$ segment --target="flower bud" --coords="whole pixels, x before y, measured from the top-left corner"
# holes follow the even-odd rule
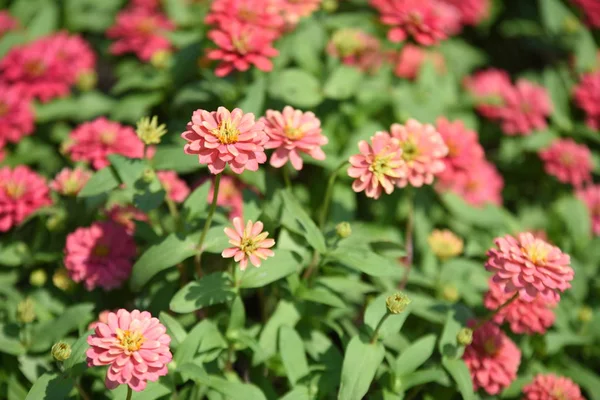
[[[336,232],[338,236],[339,237],[343,239],[348,237],[352,234],[351,225],[347,222],[342,222],[336,225]]]
[[[153,144],[159,144],[161,140],[161,137],[167,133],[166,125],[164,124],[158,125],[158,119],[155,115],[151,120],[149,117],[144,117],[138,121],[137,125],[136,132],[138,136],[146,145]]]
[[[38,269],[33,271],[30,275],[30,279],[29,280],[31,285],[34,286],[39,287],[43,286],[46,282],[47,280],[47,276],[46,272],[42,269]]]
[[[147,183],[150,183],[155,179],[156,175],[153,169],[152,168],[148,168],[144,170],[142,177],[143,181]]]
[[[588,306],[582,306],[578,311],[578,318],[581,322],[586,323],[590,322],[593,318],[593,310]]]
[[[443,261],[456,257],[462,253],[464,244],[462,239],[458,237],[452,232],[448,230],[435,230],[428,236],[428,243],[434,254]]]
[[[17,305],[17,317],[18,321],[25,324],[30,323],[34,321],[36,317],[33,300],[29,297],[26,298]]]
[[[89,70],[91,71],[86,71],[81,73],[77,76],[77,80],[76,82],[77,88],[83,92],[89,91],[96,87],[98,76],[94,70]]]
[[[448,284],[449,285],[444,285],[441,292],[442,297],[446,300],[450,302],[454,303],[459,300],[460,296],[460,295],[457,289],[454,285]]]
[[[49,231],[53,232],[54,231],[58,231],[62,228],[63,228],[65,220],[65,215],[61,212],[59,212],[49,217],[46,222],[46,227]]]
[[[66,269],[58,269],[54,274],[52,278],[53,284],[58,288],[64,291],[69,291],[74,286],[74,282],[70,278]]]
[[[471,344],[473,339],[473,330],[469,328],[463,328],[458,332],[457,337],[457,341],[460,345],[465,346],[467,346]]]
[[[331,13],[335,12],[338,8],[338,1],[336,0],[323,0],[321,6],[322,9],[327,12]]]
[[[393,295],[389,296],[386,300],[386,305],[389,312],[393,314],[397,314],[402,313],[411,302],[407,295],[401,292],[398,292]]]
[[[162,69],[168,67],[172,57],[171,56],[171,52],[167,50],[157,50],[151,57],[150,62],[155,68]]]
[[[56,361],[61,362],[65,361],[70,358],[72,350],[70,345],[64,342],[61,341],[56,343],[52,346],[51,353],[53,357]]]

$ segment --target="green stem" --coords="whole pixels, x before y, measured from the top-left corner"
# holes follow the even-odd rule
[[[345,161],[339,165],[332,173],[329,178],[327,187],[322,208],[320,213],[318,223],[321,230],[325,224],[327,217],[330,202],[332,197],[334,185],[339,171],[345,167],[348,162]]]
[[[386,312],[382,318],[380,320],[377,326],[376,327],[375,331],[374,331],[370,341],[371,344],[375,343],[378,337],[379,331],[381,327],[385,321],[391,314],[386,310]]]
[[[293,190],[292,189],[291,180],[290,181],[289,170],[287,164],[282,167],[282,173],[286,189],[289,191]]]
[[[489,321],[499,312],[510,304],[519,297],[519,292],[516,292],[513,296],[495,310],[490,313],[483,319],[478,322],[471,330],[475,331],[485,324],[485,323]]]
[[[414,251],[413,246],[413,236],[414,214],[414,203],[413,192],[409,190],[408,194],[409,196],[409,209],[407,219],[405,238],[405,246],[406,256],[405,258],[406,270],[402,280],[399,286],[399,289],[404,289],[407,284],[412,267]]]
[[[83,400],[90,400],[90,398],[84,390],[80,384],[81,383],[75,382],[75,386],[80,396]]]
[[[131,400],[132,396],[132,390],[130,386],[128,384],[127,389],[127,393],[126,400]]]
[[[202,247],[208,231],[211,225],[212,219],[216,209],[217,201],[221,178],[221,174],[217,174],[215,178],[212,202],[209,211],[198,245],[197,253],[195,257],[196,271],[198,279],[202,276],[201,259],[201,255],[203,250]]]

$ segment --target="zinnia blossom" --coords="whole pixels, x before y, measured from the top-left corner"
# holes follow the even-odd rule
[[[486,118],[498,118],[505,104],[504,95],[505,92],[512,90],[512,86],[509,75],[505,71],[496,69],[487,69],[476,73],[472,76],[465,79],[464,84],[466,88],[471,94],[475,98],[477,111]]]
[[[180,179],[175,171],[158,171],[156,174],[161,183],[164,187],[168,197],[173,201],[177,203],[182,203],[186,199],[190,192],[190,190],[186,183],[181,179]]]
[[[15,29],[19,26],[18,21],[11,16],[7,11],[1,10],[0,11],[0,38],[2,38],[4,34],[11,31]]]
[[[472,343],[465,348],[463,358],[470,372],[473,383],[474,390],[483,389],[490,395],[496,395],[511,384],[516,378],[521,359],[521,353],[519,349],[511,339],[502,332],[498,326],[490,322],[487,322],[479,328],[474,331]]]
[[[489,249],[487,253],[488,259],[485,265],[486,269],[494,273],[493,280],[503,290],[507,293],[513,293],[518,292],[520,298],[530,302],[535,300],[537,295],[549,302],[557,302],[561,299],[559,293],[571,287],[570,281],[574,279],[574,271],[570,264],[570,257],[557,247],[551,245],[527,232],[518,234],[516,238],[509,235],[495,239],[496,248]]]
[[[88,337],[87,341],[90,346],[86,353],[88,367],[109,365],[105,381],[106,387],[113,390],[120,384],[126,384],[135,391],[141,391],[145,389],[148,381],[157,381],[160,377],[168,374],[167,365],[173,357],[169,349],[171,339],[163,325],[147,311],[134,310],[129,312],[123,308],[114,313],[108,313],[107,323],[99,322],[93,334]]]
[[[229,243],[235,247],[225,249],[222,253],[222,257],[227,258],[233,257],[235,262],[239,262],[241,271],[246,270],[249,260],[254,267],[260,267],[262,261],[275,254],[270,248],[275,245],[275,240],[267,237],[269,232],[263,232],[263,223],[259,221],[253,223],[249,220],[244,228],[242,218],[237,217],[233,219],[234,229],[228,227],[224,229],[225,234],[230,238]]]
[[[551,114],[552,106],[550,98],[545,88],[525,80],[518,80],[512,90],[507,90],[503,92],[504,98],[504,107],[501,109],[499,117],[503,132],[509,135],[530,135],[532,131],[547,128],[546,118]]]
[[[570,379],[559,375],[551,374],[537,374],[532,382],[523,387],[523,400],[586,400],[581,394],[580,387]]]
[[[518,298],[513,300],[494,315],[493,321],[500,325],[504,322],[508,323],[512,332],[516,334],[526,334],[530,335],[536,333],[543,334],[554,324],[555,318],[554,310],[556,303],[552,301],[548,301],[543,298],[538,296],[531,302]],[[512,298],[512,294],[506,292],[496,283],[492,280],[489,281],[489,289],[484,298],[484,304],[486,308],[492,311],[496,310]]]
[[[7,85],[0,83],[0,142],[7,142],[18,143],[22,137],[29,135],[34,132],[34,115],[30,100],[24,90],[18,86],[14,85]]]
[[[591,181],[591,174],[593,167],[591,156],[591,152],[587,146],[577,143],[571,139],[556,139],[546,148],[539,152],[539,156],[544,162],[544,166],[546,173],[557,178],[560,182],[569,183],[576,187],[580,187],[584,183]]]
[[[245,24],[258,26],[265,29],[280,32],[283,27],[284,23],[281,6],[272,0],[216,0],[211,3],[210,11],[205,20],[206,24],[216,25],[220,27],[225,27],[235,20]]]
[[[575,4],[582,10],[585,16],[586,22],[590,27],[600,28],[600,3],[595,0],[570,0]]]
[[[429,52],[418,46],[410,44],[406,44],[401,50],[399,55],[396,60],[394,72],[396,76],[412,80],[417,77],[424,63],[428,61],[432,62],[435,68],[438,73],[444,73],[446,69],[445,65],[445,61],[442,55],[437,52]]]
[[[118,154],[132,158],[142,158],[144,146],[136,134],[134,129],[128,126],[124,126],[116,122],[111,121],[101,116],[93,121],[84,123],[80,125],[71,132],[67,143],[65,149],[70,156],[72,160],[89,162],[96,169],[102,169],[110,164],[107,156],[111,154]]]
[[[255,122],[254,113],[244,113],[238,107],[231,112],[223,107],[219,107],[217,111],[210,112],[201,109],[194,111],[191,122],[187,124],[187,130],[180,135],[188,142],[184,148],[185,153],[198,155],[200,164],[207,164],[211,173],[217,174],[223,171],[228,163],[233,172],[240,174],[246,169],[256,171],[259,165],[265,162],[267,158],[264,151],[264,146],[269,139],[264,130],[264,125],[261,121]]]
[[[463,250],[464,244],[463,240],[456,235],[451,231],[446,229],[442,230],[436,229],[428,236],[427,241],[433,253],[439,258],[444,261],[457,256],[461,254]]]
[[[448,149],[448,153],[444,160],[446,167],[440,175],[441,180],[443,175],[453,174],[457,170],[467,170],[471,169],[474,163],[484,159],[484,151],[479,142],[478,134],[474,131],[467,128],[462,121],[458,120],[453,122],[448,121],[446,118],[440,117],[436,122],[436,128],[442,137]]]
[[[405,125],[395,124],[391,125],[391,136],[397,139],[400,147],[402,151],[401,156],[404,162],[404,167],[405,173],[398,179],[397,184],[400,188],[409,184],[416,187],[433,183],[434,176],[444,171],[445,165],[443,159],[448,154],[448,149],[444,142],[443,138],[433,125],[427,124],[423,124],[410,118]]]
[[[98,324],[101,323],[107,324],[108,322],[108,316],[111,312],[112,313],[116,311],[107,310],[103,310],[105,311],[100,312],[98,318],[98,320],[91,322],[88,326],[88,330],[95,329]]]
[[[34,212],[42,207],[50,205],[52,202],[49,196],[49,189],[44,179],[26,166],[18,166],[13,169],[6,167],[0,168],[0,232],[4,232],[21,223]]]
[[[574,94],[575,103],[586,113],[586,124],[591,128],[596,130],[600,129],[600,71],[584,74],[580,82],[575,89]]]
[[[289,160],[295,170],[301,170],[303,166],[303,161],[299,153],[305,153],[317,160],[324,160],[326,156],[321,147],[329,142],[327,137],[322,134],[321,124],[319,119],[311,112],[305,112],[286,106],[282,112],[271,110],[266,110],[266,117],[260,118],[265,127],[265,131],[269,137],[269,141],[265,145],[265,149],[276,149],[271,158],[270,163],[273,167],[282,168]]]
[[[490,11],[490,0],[442,0],[442,1],[455,7],[461,15],[461,23],[465,25],[476,25],[488,16]]]
[[[142,211],[135,207],[131,205],[126,205],[126,206],[115,204],[108,210],[105,213],[108,219],[124,227],[129,234],[132,235],[134,234],[136,226],[134,221],[141,221],[143,222],[148,221],[148,216]]]
[[[57,175],[50,185],[51,189],[65,196],[76,196],[86,184],[91,177],[92,173],[80,167],[72,169],[64,167]]]
[[[582,188],[577,191],[577,196],[586,206],[588,210],[590,216],[592,231],[596,236],[600,236],[600,185],[589,185],[589,186]]]
[[[244,183],[233,177],[222,174],[217,197],[217,206],[226,208],[229,211],[228,216],[230,220],[236,217],[243,217],[243,190],[248,187]],[[214,180],[211,180],[209,191],[207,198],[207,203],[212,202],[214,191]],[[193,187],[201,186],[210,177],[206,177],[199,180]],[[253,187],[249,189],[256,191]]]
[[[301,18],[308,17],[319,8],[322,0],[276,0],[275,3],[281,12],[286,23],[291,27],[295,27]]]
[[[107,290],[111,290],[120,287],[129,276],[133,265],[133,260],[136,255],[136,247],[132,236],[120,225],[110,221],[93,223],[90,227],[81,227],[68,235],[66,240],[64,264],[74,282],[84,282],[86,289],[90,291],[97,287]]]
[[[374,36],[368,34],[360,29],[350,28],[344,28],[335,32],[332,37],[327,46],[327,50],[328,54],[341,59],[344,64],[357,67],[362,71],[369,73],[373,73],[377,71],[384,61],[384,57],[379,40]]]
[[[466,202],[477,207],[487,204],[502,205],[502,191],[504,184],[502,177],[497,170],[495,165],[482,158],[467,169],[456,170],[452,170],[452,173],[445,174],[441,174],[438,178],[436,189],[441,192],[451,191],[461,197]]]
[[[349,161],[351,165],[348,170],[348,175],[353,178],[356,178],[352,185],[352,189],[356,192],[365,191],[366,196],[371,198],[378,199],[384,190],[388,195],[393,192],[395,186],[399,179],[406,177],[405,165],[402,156],[399,140],[390,136],[388,132],[377,132],[371,139],[371,144],[363,140],[358,143],[360,154],[354,155],[350,157]]]

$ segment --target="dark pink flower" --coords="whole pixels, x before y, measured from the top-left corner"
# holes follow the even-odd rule
[[[133,238],[121,225],[108,221],[94,223],[89,227],[79,228],[67,236],[65,250],[64,264],[71,278],[76,282],[84,282],[86,289],[90,291],[97,287],[107,290],[111,290],[120,287],[129,276],[133,265],[133,260],[136,255],[136,247]]]
[[[498,205],[502,205],[502,191],[504,184],[502,177],[493,164],[482,158],[467,169],[451,169],[449,174],[442,173],[438,178],[436,189],[442,192],[450,191],[463,198],[464,201],[474,206],[482,206],[488,203]]]
[[[233,219],[234,229],[228,227],[224,229],[225,234],[230,238],[229,242],[233,247],[225,249],[222,253],[222,258],[234,258],[234,261],[240,263],[240,270],[243,271],[247,268],[248,262],[257,268],[261,266],[262,261],[270,257],[274,256],[274,252],[270,248],[275,245],[274,239],[268,238],[268,232],[263,232],[264,227],[262,222],[258,221],[254,223],[248,220],[245,227],[241,218],[237,217]]]
[[[476,25],[488,16],[490,11],[490,0],[441,0],[444,2],[457,8],[461,16],[461,22],[465,25]]]
[[[581,394],[579,386],[574,383],[571,379],[553,374],[537,374],[532,382],[523,387],[523,400],[586,400]]]
[[[55,179],[51,182],[50,187],[55,191],[66,196],[76,196],[86,184],[91,177],[92,173],[80,167],[73,169],[65,167],[56,175]]]
[[[0,142],[7,142],[18,143],[22,137],[29,135],[34,132],[34,116],[30,101],[23,89],[18,86],[10,85],[5,85],[0,82]]]
[[[436,122],[436,127],[448,149],[448,153],[443,160],[446,166],[445,170],[439,176],[449,173],[454,173],[455,170],[467,170],[472,168],[473,164],[484,159],[484,151],[479,142],[478,134],[474,131],[466,128],[463,122],[459,120],[452,122],[441,116]]]
[[[478,390],[481,388],[491,395],[496,395],[511,384],[516,378],[521,359],[521,353],[519,349],[511,339],[502,332],[498,326],[490,322],[488,322],[473,332],[473,342],[465,348],[463,358],[470,372],[473,383],[474,390]]]
[[[136,226],[134,221],[148,221],[148,216],[142,211],[131,205],[124,206],[120,205],[115,205],[105,212],[107,217],[112,221],[124,227],[129,234],[133,235]]]
[[[525,80],[518,80],[513,89],[504,91],[504,105],[501,110],[499,117],[502,129],[507,135],[529,135],[535,130],[543,129],[547,126],[546,119],[550,114],[552,110],[552,106],[550,98],[545,88]]]
[[[273,42],[278,35],[272,31],[257,26],[242,23],[236,20],[232,20],[230,24],[211,30],[207,36],[217,45],[218,49],[208,50],[207,57],[212,60],[219,60],[220,62],[215,71],[215,74],[220,77],[227,76],[232,70],[247,71],[252,64],[262,71],[271,71],[273,67],[271,58],[276,56],[278,52],[273,46]]]
[[[586,19],[586,23],[590,26],[596,28],[600,28],[600,3],[596,0],[570,0],[575,4],[583,11]]]
[[[546,148],[539,152],[539,156],[544,162],[545,171],[550,175],[555,177],[560,181],[564,183],[569,183],[576,187],[580,187],[584,183],[591,181],[591,172],[593,168],[591,153],[588,147],[584,145],[578,144],[573,139],[556,139]]]
[[[406,44],[401,50],[397,58],[394,71],[397,76],[411,80],[416,78],[421,68],[426,61],[432,62],[435,68],[438,73],[444,73],[446,69],[444,57],[440,53],[436,52],[429,52],[422,48],[411,44]]]
[[[180,179],[175,171],[158,171],[156,174],[161,183],[165,189],[168,197],[173,201],[177,203],[182,203],[186,199],[190,192],[190,190],[186,183],[181,179]]]
[[[512,87],[509,75],[505,71],[496,69],[488,69],[476,73],[472,76],[465,79],[464,84],[466,88],[474,98],[476,102],[477,111],[482,115],[488,118],[498,118],[505,104],[504,96],[504,92],[512,90]]]
[[[582,79],[575,89],[574,94],[575,103],[586,113],[586,123],[591,129],[600,130],[600,71],[599,71],[583,75]]]
[[[18,166],[13,169],[6,167],[0,168],[0,232],[5,232],[18,225],[39,208],[52,204],[49,194],[49,189],[44,179],[26,166]]]
[[[96,56],[91,47],[80,35],[70,35],[65,32],[60,32],[48,38],[47,45],[53,47],[55,56],[55,61],[61,77],[71,86],[77,83],[79,77],[83,74],[93,72],[96,65]]]
[[[0,39],[6,33],[18,28],[19,24],[17,20],[12,17],[8,12],[9,11],[0,10]]]
[[[590,216],[591,224],[593,233],[597,236],[600,236],[600,185],[588,185],[587,187],[581,188],[577,191],[577,197],[582,201],[583,201],[587,208]]]
[[[529,232],[519,234],[515,237],[508,235],[494,239],[496,247],[487,251],[488,260],[485,265],[486,269],[494,273],[493,280],[501,289],[510,294],[519,293],[519,297],[525,301],[534,301],[536,297],[540,297],[549,302],[558,302],[560,298],[560,293],[571,287],[570,281],[574,279],[574,271],[570,264],[570,256],[564,253],[557,247],[535,237]]]
[[[321,147],[329,142],[327,137],[322,134],[321,124],[319,119],[311,112],[304,112],[294,109],[287,105],[282,112],[271,110],[266,110],[266,117],[260,118],[265,126],[265,131],[269,137],[269,141],[265,145],[265,149],[276,149],[276,151],[272,154],[270,164],[277,168],[283,167],[289,161],[296,170],[301,170],[303,166],[303,162],[300,153],[304,153],[318,160],[324,160],[326,156]]]
[[[197,155],[201,164],[207,164],[211,173],[217,174],[223,171],[228,163],[233,172],[240,174],[246,169],[253,171],[258,170],[259,164],[266,162],[266,156],[264,152],[264,146],[269,139],[264,130],[264,125],[261,121],[255,122],[253,113],[245,113],[239,108],[230,111],[223,107],[219,107],[217,111],[210,112],[199,109],[194,112],[191,121],[187,124],[187,129],[181,136],[188,142],[184,148],[185,153]]]
[[[160,0],[130,0],[129,3],[131,8],[141,8],[152,11],[160,8]]]
[[[165,34],[175,29],[174,26],[162,12],[142,7],[134,7],[120,11],[113,26],[108,29],[106,33],[108,37],[115,40],[110,49],[111,53],[117,55],[128,53],[134,53],[141,61],[149,61],[156,52],[161,51],[167,51],[171,50],[171,43]]]
[[[233,21],[237,21],[245,24],[257,26],[269,30],[280,32],[284,24],[281,7],[276,4],[274,0],[216,0],[211,3],[210,11],[205,20],[206,24],[216,25],[220,27],[225,27]]]
[[[127,157],[134,158],[142,158],[144,146],[136,134],[134,129],[128,126],[124,126],[116,122],[110,121],[104,117],[100,117],[93,121],[84,123],[80,125],[71,132],[65,149],[70,156],[72,160],[89,162],[96,169],[102,169],[110,164],[107,156],[111,154],[120,154]]]

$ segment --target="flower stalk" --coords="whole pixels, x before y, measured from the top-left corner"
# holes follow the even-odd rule
[[[220,173],[215,176],[213,196],[212,202],[209,211],[200,239],[198,244],[197,253],[195,257],[196,273],[198,278],[202,277],[201,260],[201,256],[203,249],[202,247],[208,231],[210,228],[212,221],[212,219],[216,209],[219,189],[221,177]]]

